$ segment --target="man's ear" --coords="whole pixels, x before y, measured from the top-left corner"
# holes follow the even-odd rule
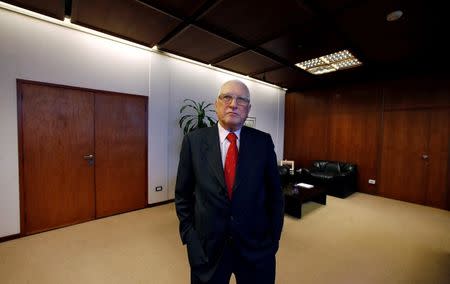
[[[218,99],[217,97],[214,104],[215,108],[215,109],[217,113],[217,107]]]

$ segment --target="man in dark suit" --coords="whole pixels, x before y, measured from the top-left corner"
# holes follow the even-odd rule
[[[191,268],[191,283],[228,283],[233,272],[238,284],[255,283],[275,283],[275,255],[278,249],[283,223],[283,200],[273,143],[269,134],[255,129],[243,126],[251,107],[249,90],[245,84],[236,79],[223,84],[215,103],[218,124],[212,127],[198,129],[186,135],[182,144],[175,193],[175,202],[177,214],[180,221],[180,233],[183,244],[187,245],[188,258]]]

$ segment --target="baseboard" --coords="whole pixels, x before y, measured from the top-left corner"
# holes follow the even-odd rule
[[[148,203],[147,208],[155,207],[158,206],[168,204],[174,202],[174,199],[170,199],[165,201],[149,204]]]
[[[8,241],[15,239],[20,238],[20,234],[12,234],[14,235],[3,236],[5,237],[0,237],[0,243]]]

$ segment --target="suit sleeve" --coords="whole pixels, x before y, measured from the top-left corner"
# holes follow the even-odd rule
[[[182,144],[180,155],[180,159],[178,167],[177,177],[175,189],[175,203],[177,215],[180,222],[179,229],[182,242],[185,244],[189,241],[191,232],[193,230],[194,214],[194,204],[195,200],[194,195],[195,177],[193,171],[191,155],[191,147],[188,135],[185,135]]]
[[[181,148],[175,192],[175,201],[176,211],[180,222],[179,229],[182,243],[187,245],[187,250],[189,262],[192,268],[198,267],[206,263],[208,259],[204,251],[194,225],[195,205],[195,198],[194,194],[195,184],[195,177],[192,162],[192,153],[189,135],[185,135]]]
[[[266,150],[269,155],[265,171],[266,183],[268,187],[268,208],[270,213],[272,229],[272,234],[274,241],[279,241],[281,236],[282,229],[284,220],[284,199],[281,186],[280,178],[277,165],[276,156],[274,149],[274,144],[269,134],[267,146],[268,145]]]

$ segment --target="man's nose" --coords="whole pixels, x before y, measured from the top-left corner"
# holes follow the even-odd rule
[[[236,98],[232,98],[232,99],[229,105],[230,107],[235,108],[237,107],[237,99]]]

